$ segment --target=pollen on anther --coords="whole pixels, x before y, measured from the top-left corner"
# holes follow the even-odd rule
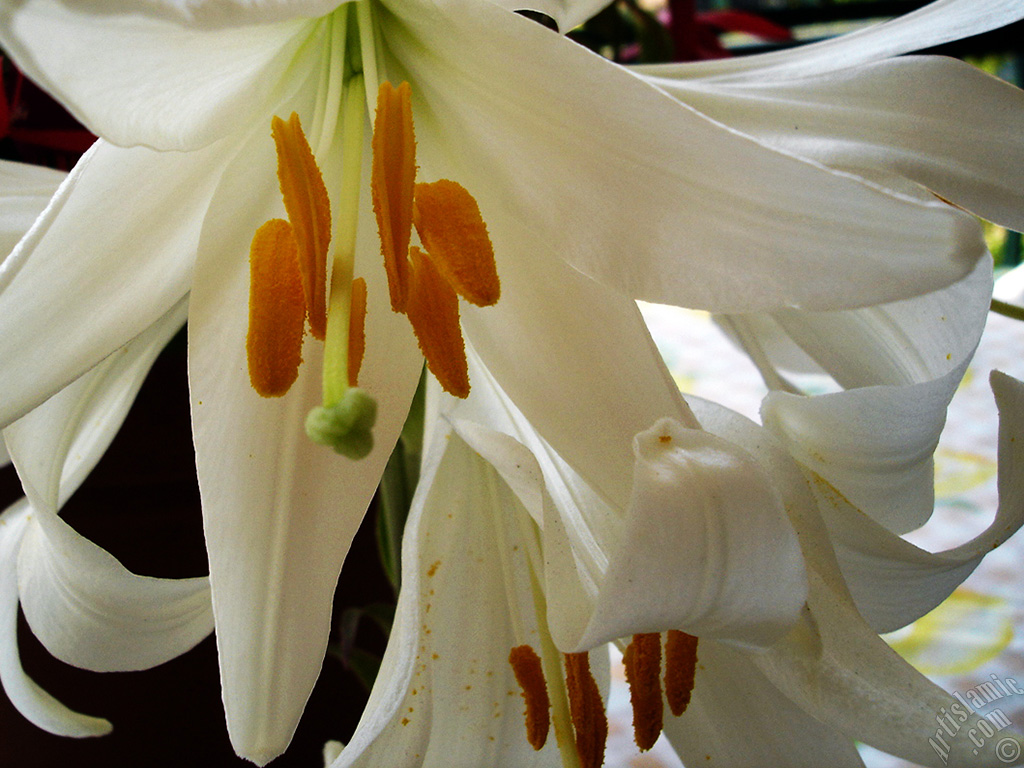
[[[416,184],[414,199],[414,222],[423,245],[440,271],[460,296],[477,306],[491,306],[500,298],[500,286],[492,245],[476,200],[462,185],[447,179],[442,179],[435,182]]]
[[[626,678],[630,691],[635,741],[641,752],[652,748],[661,732],[663,724],[663,709],[660,677],[661,673],[661,638],[659,633],[646,633],[634,635],[623,656]]]
[[[550,726],[550,702],[543,672],[541,660],[532,647],[524,644],[511,649],[509,656],[509,663],[521,688],[526,708],[524,714],[528,742],[535,750],[539,750],[544,746]]]
[[[698,638],[678,630],[670,630],[667,634],[665,649],[665,674],[664,679],[666,699],[673,714],[678,717],[684,713],[690,701],[695,682]]]
[[[272,119],[272,132],[277,151],[279,183],[284,203],[298,246],[298,257],[311,332],[314,337],[323,340],[326,332],[327,268],[327,256],[331,235],[331,216],[329,199],[323,179],[296,113],[292,114],[287,122],[277,117]]]
[[[297,378],[301,357],[306,309],[295,239],[289,222],[279,219],[272,219],[261,226],[254,235],[250,250],[250,283],[249,320],[246,344],[247,360],[251,386],[263,397],[279,397],[286,393]]]
[[[411,109],[411,88],[405,81],[396,88],[386,81],[380,84],[372,141],[371,194],[388,282],[392,311],[404,312],[409,289],[410,269],[407,258],[413,218],[413,198],[416,169],[415,160],[415,140]]]
[[[445,391],[457,397],[466,398],[469,392],[468,366],[459,318],[458,298],[451,286],[446,282],[428,256],[415,246],[410,249],[412,276],[406,309],[407,314],[429,368]]]
[[[582,768],[600,768],[603,762],[608,732],[608,725],[602,697],[589,667],[589,656],[586,652],[563,654],[566,673],[566,686],[570,708],[570,717],[574,726],[576,747]]]
[[[365,352],[365,321],[367,305],[367,288],[365,280],[360,277],[353,280],[351,286],[351,298],[349,324],[349,337],[347,366],[349,387],[356,387],[358,383],[358,376]]]

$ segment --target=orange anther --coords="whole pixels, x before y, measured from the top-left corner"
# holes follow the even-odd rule
[[[574,726],[576,747],[582,768],[600,768],[603,762],[604,754],[608,731],[607,719],[601,694],[590,670],[588,652],[563,654],[566,672],[566,684],[570,708],[570,716]]]
[[[663,724],[663,707],[660,677],[661,671],[661,638],[659,633],[646,633],[634,635],[623,656],[626,677],[630,690],[635,742],[642,752],[652,748],[661,732]]]
[[[353,387],[357,386],[358,377],[365,351],[365,321],[367,305],[367,288],[365,280],[361,277],[353,279],[351,287],[351,298],[349,324],[349,336],[347,366],[348,374],[348,386]]]
[[[526,706],[524,714],[528,741],[535,750],[540,750],[545,744],[550,725],[550,702],[540,658],[530,645],[519,645],[510,650],[509,661],[517,681],[521,687]]]
[[[669,630],[665,647],[665,697],[674,716],[681,716],[686,709],[690,701],[695,682],[698,638],[677,630]]]
[[[407,258],[412,227],[414,183],[416,171],[415,158],[415,143],[411,107],[411,87],[404,81],[397,89],[386,81],[380,84],[372,141],[372,162],[371,193],[388,281],[392,311],[404,312],[409,290],[409,264]]]
[[[492,245],[477,203],[471,194],[457,182],[443,179],[432,183],[420,183],[415,186],[414,222],[422,243],[438,268],[457,292],[468,301],[479,306],[490,306],[497,302],[500,295],[500,286]]]
[[[250,250],[250,283],[249,322],[246,346],[251,385],[257,393],[265,397],[283,396],[297,378],[301,355],[306,308],[298,259],[298,249],[291,225],[282,219],[272,219],[261,226],[254,235]]]
[[[468,366],[459,318],[458,298],[455,292],[443,278],[427,255],[414,246],[410,250],[412,273],[406,311],[428,366],[444,389],[452,395],[463,398],[467,397],[469,392]]]
[[[272,121],[272,132],[277,150],[279,183],[285,206],[298,246],[298,255],[311,332],[314,337],[323,340],[326,332],[326,295],[327,255],[331,234],[331,216],[329,198],[321,175],[296,113],[292,113],[287,123],[275,115]]]

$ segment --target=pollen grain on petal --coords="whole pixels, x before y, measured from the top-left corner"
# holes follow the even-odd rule
[[[570,709],[570,716],[574,727],[576,747],[582,768],[599,768],[603,763],[608,731],[607,719],[601,694],[590,670],[588,652],[563,654],[566,672],[566,685]]]
[[[327,270],[327,256],[331,235],[331,216],[329,199],[323,179],[301,125],[298,115],[294,111],[287,122],[275,116],[272,121],[272,132],[277,150],[279,183],[284,202],[298,245],[299,259],[312,336],[323,340],[326,332]]]
[[[545,745],[550,725],[550,701],[540,658],[530,645],[520,645],[511,649],[509,656],[509,663],[521,688],[526,707],[524,715],[528,742],[536,750],[540,750]]]
[[[252,241],[250,251],[250,283],[249,322],[246,345],[250,382],[255,392],[265,397],[279,397],[286,393],[297,378],[301,357],[306,309],[295,239],[290,223],[281,219],[271,219],[258,229]]]
[[[695,682],[698,638],[678,630],[670,630],[667,634],[665,649],[665,673],[664,678],[666,699],[673,714],[678,717],[684,713],[690,701]]]
[[[411,88],[405,81],[396,88],[386,81],[380,84],[372,140],[371,194],[388,281],[392,311],[403,312],[410,288],[410,268],[406,255],[408,251],[412,228],[414,184],[416,171],[415,158],[415,140],[411,108]]]
[[[630,691],[635,741],[640,751],[646,751],[652,748],[661,732],[663,724],[663,710],[661,680],[661,636],[657,633],[634,634],[623,656],[626,678]]]
[[[415,189],[414,222],[422,243],[441,272],[463,298],[477,306],[491,306],[500,298],[500,285],[495,262],[493,247],[477,203],[471,194],[458,183],[447,179],[434,182],[416,184]]]
[[[410,249],[412,273],[406,311],[428,366],[443,388],[455,397],[466,398],[469,392],[468,366],[459,318],[458,296],[441,275],[428,256],[415,246]]]
[[[356,387],[358,383],[358,377],[365,352],[365,321],[367,306],[367,286],[364,278],[360,277],[353,280],[351,286],[351,300],[349,322],[349,333],[347,367],[348,383],[349,387]]]

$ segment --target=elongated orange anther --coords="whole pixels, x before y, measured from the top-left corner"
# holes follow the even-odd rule
[[[457,292],[468,301],[479,306],[491,306],[500,298],[500,286],[492,245],[477,203],[471,194],[457,182],[443,179],[432,183],[420,183],[415,186],[414,207],[414,222],[422,243],[438,268]]]
[[[292,113],[287,123],[275,116],[272,121],[272,132],[277,150],[279,183],[285,207],[295,234],[311,332],[314,337],[323,340],[326,332],[326,295],[327,255],[331,234],[331,218],[329,198],[321,175],[296,113]]]
[[[250,250],[250,283],[249,322],[246,347],[251,385],[257,393],[265,397],[283,396],[297,378],[301,355],[306,308],[299,267],[296,243],[290,223],[280,219],[273,219],[260,226],[253,238]]]
[[[351,287],[351,298],[349,324],[349,336],[347,366],[348,374],[348,386],[355,387],[358,383],[358,377],[365,351],[365,321],[367,305],[367,288],[365,280],[360,277],[353,280]]]
[[[668,634],[665,647],[665,695],[671,711],[677,717],[683,714],[689,704],[695,682],[698,638],[677,630],[670,630]]]
[[[659,633],[646,633],[634,635],[623,656],[626,677],[630,690],[635,742],[642,752],[651,749],[661,732],[663,724],[663,707],[660,677],[661,673],[661,638]]]
[[[407,258],[412,226],[415,171],[415,143],[411,107],[411,88],[405,81],[396,89],[387,81],[380,84],[372,141],[372,162],[371,193],[388,281],[392,311],[404,312],[409,290],[409,266]]]
[[[521,687],[526,706],[524,715],[528,741],[535,750],[540,750],[545,745],[550,725],[550,702],[540,658],[530,645],[519,645],[510,650],[509,661],[517,681]]]
[[[468,366],[459,318],[458,298],[455,292],[444,279],[427,255],[414,246],[410,250],[412,273],[406,311],[428,366],[444,389],[454,396],[464,398],[468,396],[469,390]]]
[[[566,683],[570,708],[570,715],[575,731],[576,748],[582,768],[600,768],[603,762],[608,730],[607,718],[600,692],[590,670],[588,653],[563,654],[566,668]]]

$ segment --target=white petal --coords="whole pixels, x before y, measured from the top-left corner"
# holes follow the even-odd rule
[[[965,710],[953,736],[944,732],[938,718],[951,711],[956,715],[957,701],[910,666],[865,623],[845,592],[833,567],[819,560],[811,570],[810,617],[803,636],[794,636],[763,653],[749,657],[775,686],[804,710],[852,737],[912,762],[937,768],[948,765],[988,767],[999,764],[994,753],[998,739],[987,740],[981,748],[968,739],[971,732],[977,737],[978,716]],[[931,744],[941,732],[952,754],[941,755]]]
[[[214,31],[191,30],[171,21],[129,13],[125,3],[96,12],[95,3],[66,4],[57,0],[35,0],[0,4],[0,44],[15,60],[21,70],[46,89],[94,133],[122,147],[143,144],[160,149],[196,149],[269,115],[269,105],[314,62],[309,55],[301,56],[301,48],[311,31],[311,20],[301,19],[274,24],[257,24]]]
[[[107,552],[81,536],[54,514],[37,511],[33,524],[26,533],[18,558],[18,581],[23,610],[34,634],[53,655],[70,664],[95,671],[125,671],[151,668],[189,650],[213,630],[207,578],[161,579],[137,576],[129,572]]]
[[[506,261],[508,268],[501,272],[503,295],[496,306],[483,309],[466,308],[462,321],[467,337],[488,371],[544,439],[602,496],[620,510],[627,507],[633,482],[632,437],[665,416],[690,426],[697,426],[667,372],[635,303],[557,261],[540,260],[526,253],[536,243],[527,235],[514,254],[524,256],[521,262]]]
[[[38,215],[42,212],[50,198],[64,178],[65,174],[42,167],[0,160],[0,264],[28,230]]]
[[[1024,92],[957,60],[941,57],[911,57],[872,63],[845,70],[811,76],[802,71],[785,80],[763,77],[756,71],[745,81],[722,83],[672,77],[671,68],[663,78],[652,68],[653,81],[670,93],[704,113],[771,146],[840,169],[874,178],[881,171],[903,176],[989,220],[1017,229],[1024,229],[1024,197],[1016,181],[1024,164],[1024,144],[1018,128],[1024,109]]]
[[[665,716],[664,732],[682,760],[689,765],[721,765],[730,768],[762,768],[769,765],[790,768],[862,768],[863,764],[851,738],[837,731],[789,701],[750,660],[748,653],[701,637],[697,649],[698,661],[691,701],[682,717]]]
[[[984,532],[954,549],[934,554],[920,549],[879,525],[820,483],[816,487],[826,523],[833,541],[840,568],[861,613],[876,632],[892,631],[915,620],[938,605],[969,575],[985,556],[1016,532],[1024,522],[1024,432],[1024,384],[994,371],[992,384],[1000,411],[999,462],[999,507],[994,520]]]
[[[111,724],[106,720],[81,714],[70,710],[41,688],[25,674],[20,661],[17,638],[18,598],[17,567],[17,554],[26,528],[30,522],[31,509],[26,500],[22,500],[0,515],[0,637],[0,681],[7,696],[20,713],[38,727],[56,735],[80,737],[105,735],[111,731]]]
[[[387,18],[384,33],[397,72],[414,74],[414,106],[424,165],[439,175],[458,179],[476,196],[493,235],[500,275],[514,248],[538,250],[534,258],[560,258],[633,298],[723,311],[792,306],[820,309],[859,306],[921,293],[961,278],[983,254],[979,230],[973,220],[938,201],[923,203],[771,149],[700,114],[612,64],[534,24],[487,3],[451,0],[442,14],[429,6],[401,7],[401,18]],[[523,231],[532,231],[531,245],[520,245]],[[502,211],[519,225],[496,221]]]
[[[24,490],[35,508],[55,512],[61,508],[100,459],[118,430],[147,374],[152,363],[168,341],[183,326],[187,312],[187,301],[183,299],[151,327],[45,402],[4,430],[4,435]]]
[[[636,459],[634,489],[619,548],[609,552],[609,562],[590,623],[575,641],[580,649],[634,633],[681,629],[692,635],[732,640],[753,645],[769,645],[794,624],[806,597],[806,584],[799,544],[771,479],[750,455],[739,447],[702,430],[686,430],[666,418],[635,438]]]
[[[791,337],[843,386],[855,387],[844,392],[811,397],[774,392],[762,403],[762,421],[780,437],[794,457],[827,479],[848,499],[891,530],[902,533],[920,526],[931,515],[934,499],[932,455],[945,422],[945,412],[978,343],[987,316],[991,286],[991,271],[986,260],[964,281],[934,294],[870,309],[836,313],[781,313],[775,318]]]
[[[938,0],[919,9],[882,24],[818,43],[764,55],[673,66],[677,71],[691,77],[712,78],[721,81],[746,79],[754,71],[758,78],[783,80],[794,77],[807,77],[839,70],[964,38],[1004,26],[1024,17],[1024,8],[1015,0]]]
[[[82,0],[77,4],[100,16],[107,16],[115,12],[170,19],[180,24],[200,28],[212,28],[255,25],[290,19],[321,16],[339,6],[339,0]]]
[[[352,461],[310,441],[303,430],[307,412],[321,401],[321,343],[307,339],[299,378],[285,397],[265,400],[252,391],[247,370],[245,343],[248,319],[248,246],[256,227],[281,208],[274,167],[273,144],[261,130],[225,175],[208,214],[190,302],[189,364],[193,427],[210,569],[222,681],[229,731],[237,753],[264,764],[286,748],[322,664],[328,638],[333,594],[343,560],[403,423],[423,364],[405,318],[390,312],[382,269],[365,272],[368,284],[367,352],[359,384],[378,401],[374,451],[362,461]],[[360,251],[378,253],[368,199],[360,232]]]
[[[0,426],[6,426],[85,372],[101,359],[149,327],[188,292],[202,215],[224,163],[223,146],[190,154],[158,153],[143,149],[121,150],[99,142],[79,162],[39,220],[0,268],[0,386],[5,394],[0,409]]]

